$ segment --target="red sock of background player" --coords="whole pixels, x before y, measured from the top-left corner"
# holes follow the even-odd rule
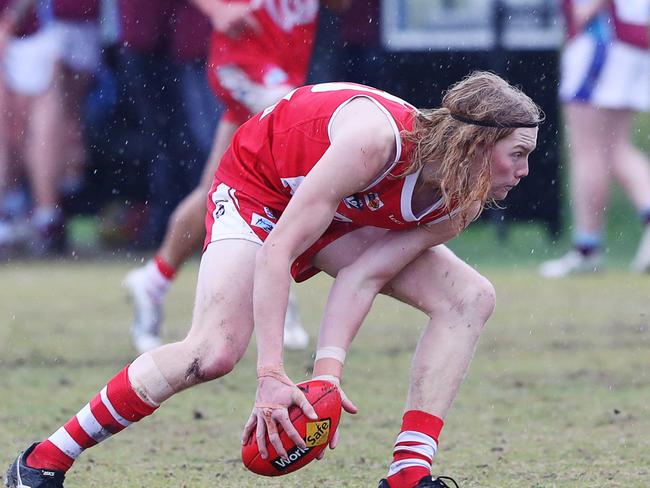
[[[147,278],[149,293],[156,302],[161,302],[175,277],[177,269],[173,267],[159,255],[156,255],[149,261],[145,267],[145,271]]]
[[[444,423],[440,418],[420,410],[410,410],[404,413],[401,431],[395,443],[393,461],[390,466],[387,480],[391,488],[414,488],[420,480],[431,473],[432,461],[437,449],[439,435]]]
[[[27,465],[33,468],[38,468],[65,471],[69,470],[77,457],[86,449],[123,430],[132,423],[138,421],[154,412],[157,407],[142,400],[133,389],[128,378],[128,365],[113,378],[107,384],[85,407],[47,439],[37,445],[26,460]]]

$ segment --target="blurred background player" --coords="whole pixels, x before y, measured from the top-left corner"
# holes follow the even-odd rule
[[[540,268],[541,276],[555,279],[575,273],[598,271],[602,264],[602,247],[605,215],[611,179],[618,181],[635,206],[644,225],[645,229],[632,264],[632,269],[639,272],[650,272],[650,161],[632,144],[631,135],[635,112],[650,110],[650,48],[648,32],[650,25],[650,0],[567,0],[564,5],[569,35],[562,54],[560,97],[563,102],[570,164],[571,186],[570,202],[573,215],[573,249],[562,257],[544,262]]]
[[[7,49],[14,46],[17,41],[35,33],[38,28],[38,22],[30,1],[0,0],[0,7],[0,171],[0,251],[5,251],[17,241],[17,227],[16,222],[18,215],[24,208],[24,194],[17,189],[19,167],[24,156],[24,146],[21,140],[20,131],[25,119],[19,103],[19,98],[15,94],[15,87],[11,86],[7,75],[6,58]],[[10,204],[10,200],[17,203]]]
[[[160,327],[162,319],[162,307],[166,293],[181,265],[200,248],[205,236],[204,218],[205,200],[220,159],[228,146],[236,129],[251,116],[276,102],[292,89],[305,83],[315,38],[319,5],[319,0],[304,0],[292,2],[276,2],[268,0],[235,1],[191,0],[210,20],[214,29],[212,36],[208,66],[208,77],[214,92],[225,106],[225,112],[216,129],[212,149],[198,186],[181,201],[171,216],[163,241],[153,258],[142,267],[130,272],[123,281],[134,303],[135,317],[131,329],[132,343],[141,354],[160,345]],[[292,295],[285,323],[285,345],[290,348],[301,349],[307,346],[309,338],[300,321],[294,296]]]

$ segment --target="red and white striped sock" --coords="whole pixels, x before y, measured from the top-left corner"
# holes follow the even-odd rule
[[[395,442],[393,462],[390,466],[387,480],[390,488],[414,488],[421,478],[431,474],[432,461],[437,449],[439,435],[444,423],[440,418],[420,410],[409,410],[404,414],[401,431]]]
[[[85,407],[47,439],[36,446],[26,461],[29,467],[65,471],[69,470],[75,460],[84,450],[93,446],[128,427],[131,423],[136,422],[153,413],[159,407],[150,405],[142,400],[133,389],[128,378],[128,365],[113,378],[107,384]]]

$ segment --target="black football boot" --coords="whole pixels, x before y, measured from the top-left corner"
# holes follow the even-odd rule
[[[38,443],[34,443],[27,450],[20,453],[9,468],[5,477],[5,485],[10,488],[64,488],[63,482],[66,474],[62,471],[32,468],[26,465],[26,459]]]
[[[444,476],[438,477],[434,479],[430,476],[424,476],[418,483],[414,488],[460,488],[456,481],[449,477]],[[389,488],[389,485],[386,479],[382,479],[379,484],[378,488]],[[453,486],[446,483],[446,481],[452,482]]]

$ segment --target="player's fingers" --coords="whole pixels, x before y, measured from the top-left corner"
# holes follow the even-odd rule
[[[266,445],[266,424],[263,417],[259,414],[257,420],[256,434],[256,438],[260,455],[264,459],[268,458],[268,453]]]
[[[314,420],[319,419],[313,407],[309,402],[303,393],[297,388],[295,388],[293,402],[300,407],[303,412],[309,419]]]
[[[271,444],[274,448],[277,454],[284,459],[288,459],[288,455],[282,444],[279,434],[276,432],[269,435],[269,440]]]
[[[278,412],[275,419],[278,421],[288,436],[299,448],[304,449],[306,448],[306,444],[303,438],[299,434],[290,420],[287,410],[283,410],[280,412]]]
[[[288,456],[283,446],[279,435],[275,417],[274,419],[275,411],[273,416],[265,416],[266,426],[270,443],[274,448],[277,454],[282,457],[286,459]]]
[[[340,388],[339,390],[341,395],[342,403],[342,407],[346,412],[351,414],[355,414],[358,412],[358,408],[354,404]]]
[[[323,459],[325,455],[325,450],[323,450],[316,456],[316,460],[319,461]]]
[[[335,449],[338,444],[339,440],[339,428],[337,427],[333,436],[329,443],[330,450],[331,449]]]
[[[257,419],[254,410],[251,414],[244,427],[244,430],[242,436],[242,444],[247,444],[255,428]]]

